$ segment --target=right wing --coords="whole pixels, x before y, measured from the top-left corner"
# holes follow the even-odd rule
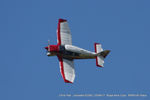
[[[58,22],[57,35],[57,41],[58,45],[66,45],[64,44],[72,45],[72,39],[70,30],[68,25],[67,20],[61,19],[60,18]]]
[[[64,58],[63,58],[60,56],[58,56],[60,67],[60,71],[63,78],[66,83],[73,83],[75,78],[75,73],[74,64],[73,60],[68,59]]]

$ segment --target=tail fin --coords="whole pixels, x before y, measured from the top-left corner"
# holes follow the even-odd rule
[[[97,54],[96,59],[96,65],[99,67],[104,67],[104,64],[103,66],[104,62],[104,58],[109,54],[110,50],[103,50],[101,44],[97,43],[94,44],[95,48],[95,53]]]

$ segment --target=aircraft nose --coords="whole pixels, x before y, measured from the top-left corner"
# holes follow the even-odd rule
[[[48,47],[45,47],[46,50],[48,50]]]

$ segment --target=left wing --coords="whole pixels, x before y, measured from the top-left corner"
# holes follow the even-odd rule
[[[74,64],[73,60],[68,59],[64,58],[63,58],[60,56],[58,56],[60,67],[60,71],[63,78],[66,83],[73,83],[75,78],[75,75]]]
[[[58,22],[57,35],[57,41],[58,45],[66,45],[64,44],[72,45],[72,39],[70,30],[68,25],[67,20],[61,19],[60,18]]]

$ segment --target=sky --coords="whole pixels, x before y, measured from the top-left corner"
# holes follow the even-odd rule
[[[110,100],[150,100],[150,65],[149,61],[150,53],[150,9],[150,0],[0,0],[0,47],[1,45],[0,54],[0,100],[73,100],[97,100],[101,99]],[[58,20],[60,18],[67,19],[72,35],[72,39],[73,45],[92,51],[94,51],[94,43],[97,42],[102,44],[103,49],[108,49],[112,51],[105,60],[104,68],[100,68],[96,66],[96,59],[79,60],[75,60],[75,65],[76,77],[73,84],[68,84],[64,82],[60,73],[59,64],[57,57],[47,57],[44,47],[48,45],[47,40],[50,40],[50,44],[57,44],[56,32]],[[125,94],[125,97],[119,96],[107,96],[113,94]],[[85,95],[90,94],[91,96],[74,96],[79,94]],[[130,94],[137,94],[141,96],[127,96]],[[93,96],[97,94],[103,94],[106,96]]]

